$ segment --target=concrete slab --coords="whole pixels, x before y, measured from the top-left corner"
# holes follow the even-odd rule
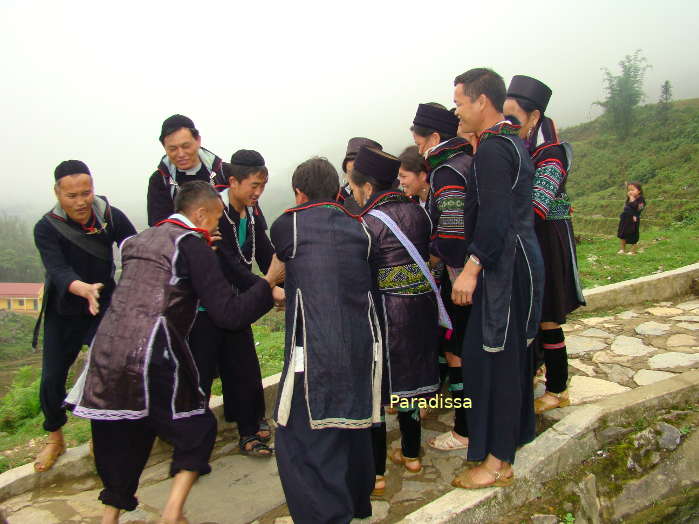
[[[699,365],[699,354],[695,354],[675,352],[668,352],[653,356],[648,360],[649,364],[652,369],[671,369]]]
[[[608,381],[601,379],[576,375],[570,380],[569,393],[572,404],[579,404],[601,399],[607,396],[624,392],[629,390],[630,388]]]
[[[230,524],[244,524],[253,520],[258,516],[284,504],[285,500],[274,459],[257,458],[240,455],[229,455],[214,461],[212,473],[201,478],[194,487],[187,503],[187,513],[196,517],[197,522],[212,522]],[[170,482],[166,481],[143,488],[139,490],[139,499],[147,505],[159,508],[164,506],[170,487]]]
[[[578,355],[593,351],[598,351],[603,349],[608,346],[606,343],[595,338],[585,337],[577,335],[570,335],[566,337],[566,346],[568,355]]]
[[[635,373],[633,379],[639,386],[643,386],[647,385],[663,380],[676,376],[676,374],[669,372],[653,370],[642,369]]]
[[[654,347],[645,345],[641,339],[636,338],[623,335],[620,335],[613,340],[611,347],[611,351],[616,354],[626,356],[636,357],[645,355],[657,351]]]
[[[669,324],[656,322],[654,321],[650,321],[639,324],[635,329],[636,333],[640,335],[651,335],[660,336],[666,334],[673,327]]]

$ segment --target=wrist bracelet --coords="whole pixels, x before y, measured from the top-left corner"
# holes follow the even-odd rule
[[[469,260],[473,262],[475,264],[479,266],[482,266],[482,264],[478,257],[474,256],[476,255],[471,254],[469,257]]]

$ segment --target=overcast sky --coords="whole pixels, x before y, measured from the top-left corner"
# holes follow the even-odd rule
[[[295,166],[312,155],[324,155],[339,167],[348,137],[371,136],[396,155],[412,142],[409,129],[418,102],[435,101],[451,106],[453,77],[473,67],[492,67],[508,81],[515,73],[537,77],[554,90],[548,113],[562,128],[592,119],[600,113],[593,102],[602,98],[602,66],[617,72],[620,59],[640,48],[653,67],[646,75],[647,102],[656,102],[662,81],[672,82],[675,99],[699,97],[698,29],[699,4],[696,0],[562,1],[421,1],[287,2],[127,1],[117,2],[2,0],[0,7],[0,116],[4,129],[0,152],[3,161],[0,210],[11,213],[44,211],[52,204],[53,169],[61,160],[75,158],[86,162],[94,174],[97,191],[139,221],[144,216],[147,180],[164,152],[157,138],[162,120],[175,112],[191,116],[202,135],[203,145],[227,160],[237,148],[259,149],[270,168],[271,181],[261,203],[292,197],[287,183]]]

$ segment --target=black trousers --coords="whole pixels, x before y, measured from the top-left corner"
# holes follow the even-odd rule
[[[212,383],[216,376],[221,376],[225,421],[236,422],[241,437],[252,435],[259,431],[259,421],[265,417],[265,400],[260,367],[251,327],[235,332],[221,329],[216,326],[205,311],[199,311],[189,336],[189,344],[200,374],[200,384],[209,399]]]
[[[141,474],[149,457],[155,438],[159,437],[174,446],[170,472],[171,477],[182,470],[198,472],[201,476],[212,471],[208,462],[216,439],[217,425],[214,415],[208,410],[203,414],[173,420],[171,399],[173,388],[173,366],[171,360],[162,360],[162,350],[154,349],[149,372],[149,413],[146,418],[135,420],[91,421],[93,446],[96,468],[104,487],[98,498],[105,504],[128,511],[135,509],[138,503],[135,496]]]
[[[75,361],[83,345],[90,343],[99,322],[99,318],[86,315],[64,316],[60,315],[48,304],[44,318],[44,331],[42,361],[42,369],[39,394],[41,408],[44,415],[43,427],[45,431],[51,432],[59,430],[67,421],[66,411],[63,405],[66,395],[66,382],[69,370]]]
[[[371,515],[370,495],[374,485],[375,475],[372,453],[371,429],[325,429],[313,430],[310,426],[304,390],[304,374],[296,373],[290,415],[287,427],[279,426],[276,432],[275,446],[278,469],[291,517],[296,524],[309,524],[314,523],[333,524],[348,523],[354,518],[365,518]]]

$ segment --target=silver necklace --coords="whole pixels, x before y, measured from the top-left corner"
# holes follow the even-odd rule
[[[255,237],[255,233],[254,220],[252,217],[252,213],[248,213],[249,217],[249,222],[252,226],[251,228],[252,250],[250,259],[247,259],[244,255],[239,240],[238,230],[235,223],[228,214],[226,209],[224,207],[224,214],[231,226],[234,234],[234,242],[237,248],[239,255],[241,259],[246,265],[251,266],[255,258],[256,244]]]

